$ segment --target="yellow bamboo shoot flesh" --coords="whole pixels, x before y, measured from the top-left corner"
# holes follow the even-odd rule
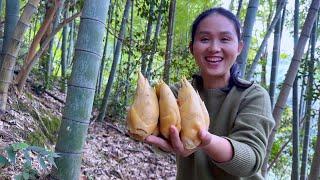
[[[173,93],[169,87],[165,82],[162,81],[156,85],[157,94],[159,99],[159,103],[160,115],[159,120],[160,126],[160,132],[167,140],[169,137],[169,130],[172,125],[176,127],[179,132],[180,132],[181,128],[181,121],[178,104],[176,99]]]
[[[143,140],[150,135],[156,130],[158,122],[159,114],[159,108],[158,101],[155,90],[149,84],[148,80],[139,72],[139,77],[135,96],[134,101],[129,110],[127,117],[127,125],[129,133],[132,137],[138,140]]]
[[[186,149],[193,149],[200,145],[201,141],[198,136],[199,131],[202,129],[208,130],[209,124],[209,115],[207,110],[205,106],[198,93],[194,89],[190,83],[184,78],[183,78],[181,83],[181,87],[178,92],[178,97],[179,107],[181,119],[181,139]]]

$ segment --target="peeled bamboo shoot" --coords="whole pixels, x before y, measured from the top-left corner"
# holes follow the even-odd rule
[[[149,84],[148,80],[139,72],[139,76],[138,81],[135,97],[132,105],[129,110],[127,117],[127,125],[130,135],[134,138],[138,140],[143,140],[150,135],[156,130],[158,122],[159,114],[159,109],[158,100],[154,89]]]
[[[181,120],[180,116],[179,109],[176,99],[173,93],[169,87],[165,82],[161,81],[162,82],[158,83],[156,87],[159,100],[160,118],[159,117],[160,128],[160,132],[164,137],[168,139],[169,137],[169,130],[171,125],[173,125],[178,129],[179,133],[181,129]]]
[[[209,115],[205,106],[198,93],[194,89],[190,83],[184,78],[183,78],[181,83],[181,87],[178,92],[178,97],[179,107],[181,119],[181,139],[186,149],[193,149],[200,145],[201,141],[198,136],[199,131],[202,129],[208,130],[209,124]]]

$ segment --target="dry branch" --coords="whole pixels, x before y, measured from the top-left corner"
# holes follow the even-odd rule
[[[20,71],[16,80],[17,87],[18,91],[18,93],[21,93],[24,86],[27,78],[32,68],[37,61],[41,56],[49,44],[49,43],[53,38],[57,32],[58,32],[67,24],[73,20],[81,15],[81,12],[78,12],[69,18],[65,19],[62,23],[61,22],[55,30],[54,29],[50,36],[46,38],[42,45],[35,55],[33,59],[28,63],[26,67],[25,66],[26,71]]]

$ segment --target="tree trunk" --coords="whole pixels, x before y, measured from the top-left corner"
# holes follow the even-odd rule
[[[300,101],[299,102],[299,116],[303,116],[305,113],[305,98],[304,100],[305,92],[305,86],[301,86],[301,88],[299,96]],[[303,85],[306,84],[306,80],[305,75],[307,71],[308,70],[303,71],[305,70],[302,70],[302,80],[301,84]],[[308,55],[309,51],[308,53],[307,51],[307,57]]]
[[[33,58],[27,65],[25,68],[24,74],[21,74],[21,78],[19,82],[18,83],[18,89],[23,89],[24,86],[26,82],[26,80],[34,65],[35,64],[46,49],[50,42],[54,37],[54,35],[60,31],[64,26],[80,15],[80,13],[76,13],[76,14],[66,19],[60,24],[58,26],[53,32],[51,32],[50,36],[47,37],[42,43],[40,48],[37,52]]]
[[[98,121],[102,122],[104,119],[107,109],[108,100],[111,90],[114,79],[115,78],[117,65],[120,59],[120,55],[122,47],[123,41],[125,35],[126,29],[127,20],[129,16],[130,8],[132,0],[127,0],[126,3],[122,18],[120,30],[116,45],[116,47],[114,53],[114,57],[110,73],[102,103],[100,109],[99,115],[98,117]]]
[[[279,19],[281,15],[282,11],[282,10],[285,6],[287,2],[286,0],[278,0],[280,5],[279,4],[279,9],[277,10],[273,19],[262,42],[251,65],[251,66],[249,70],[247,75],[246,73],[246,79],[249,80],[252,78],[254,72],[260,58],[263,51],[264,50],[268,40],[275,26],[275,25]]]
[[[162,19],[163,13],[162,13],[165,1],[166,0],[161,0],[158,12],[158,14],[156,28],[153,41],[153,45],[152,50],[151,52],[149,61],[146,75],[147,79],[151,80],[151,75],[153,60],[155,52],[156,53],[158,42],[159,37],[161,29]]]
[[[61,92],[66,93],[67,89],[67,78],[66,74],[67,68],[67,59],[68,51],[67,47],[68,31],[69,30],[67,25],[63,27],[62,33],[62,37],[61,54],[61,81],[60,88]],[[64,12],[64,19],[67,19],[68,17],[68,9],[65,9]]]
[[[149,17],[147,26],[147,30],[146,32],[144,48],[142,52],[141,63],[141,72],[145,77],[146,75],[146,70],[148,61],[148,57],[150,52],[149,46],[150,48],[150,42],[152,30],[152,26],[154,13],[155,4],[153,0],[152,0],[148,2],[150,3]]]
[[[298,78],[296,75],[293,85],[293,95],[292,109],[293,113],[292,122],[292,163],[291,180],[298,180],[299,178],[299,141],[299,118],[298,89]],[[294,21],[294,46],[296,46],[298,41],[299,21],[299,0],[295,0]]]
[[[114,0],[113,7],[115,9],[114,14],[114,18],[112,20],[114,23],[114,28],[113,37],[114,35],[113,40],[114,40],[113,43],[113,54],[112,54],[113,56],[115,51],[117,40],[117,36],[116,36],[118,32],[117,31],[117,30],[119,19],[120,18],[119,15],[118,15],[116,10],[117,10],[118,7],[119,9],[119,4],[118,0]]]
[[[40,41],[40,48],[42,45],[44,40],[50,35],[53,30],[52,24],[53,18],[46,29]],[[53,4],[51,3],[46,3],[45,8],[45,15],[44,19],[48,19],[48,16],[52,15],[51,14],[52,8],[53,10]],[[33,37],[35,37],[37,32],[38,32],[37,25],[38,24],[37,20],[40,19],[39,14],[38,17],[36,20],[37,21],[33,23],[34,25],[34,33]],[[42,63],[39,63],[39,68],[43,70],[43,72],[45,72],[46,64],[45,60],[47,60],[45,57],[44,60]],[[54,4],[54,5],[59,6],[59,2],[57,0],[57,4]],[[45,52],[49,49],[46,49],[44,53],[44,54],[48,54]],[[41,20],[42,24],[43,24],[44,20]],[[53,17],[54,19],[54,16],[55,12],[54,12]],[[45,79],[46,78],[42,79],[45,80]]]
[[[320,176],[320,116],[318,113],[318,130],[317,137],[316,146],[314,150],[314,153],[311,166],[309,177],[308,179],[311,180],[318,180]],[[320,109],[317,111],[320,112]]]
[[[276,83],[278,67],[279,58],[280,54],[281,36],[281,15],[280,13],[280,17],[277,22],[275,26],[274,34],[272,58],[271,73],[270,81],[269,92],[271,103],[272,108],[274,107],[275,95],[276,87]],[[280,7],[280,5],[278,2],[277,7],[277,12]]]
[[[69,29],[69,36],[68,34],[69,40],[69,44],[68,49],[67,60],[68,68],[72,63],[73,54],[74,48],[74,38],[75,24],[74,19],[71,23],[70,21],[69,27],[70,31]],[[73,10],[72,13],[73,15]]]
[[[10,45],[11,39],[12,35],[13,36],[19,17],[20,0],[6,0],[6,3],[5,14],[6,12],[5,21],[4,35],[2,49],[0,59],[0,69],[4,61],[4,57]]]
[[[165,59],[163,76],[163,80],[168,84],[169,84],[170,74],[170,68],[172,60],[173,46],[174,27],[175,18],[176,2],[176,0],[172,0],[170,1],[169,14],[169,19],[167,35],[167,42],[165,54]]]
[[[262,65],[261,70],[261,76],[260,85],[264,87],[267,87],[267,82],[266,84],[267,79],[266,77],[267,71],[267,67],[268,55],[267,48],[266,50],[263,54],[261,58],[262,58],[262,59],[265,63],[262,64],[261,67]]]
[[[267,148],[266,155],[264,162],[265,163],[267,164],[271,151],[272,146],[274,141],[275,135],[276,132],[279,127],[282,113],[292,85],[298,71],[302,55],[303,55],[304,48],[309,37],[311,32],[311,28],[310,28],[313,24],[316,18],[320,3],[320,1],[318,0],[313,0],[311,4],[300,36],[292,60],[285,78],[284,83],[281,89],[280,94],[278,97],[277,102],[273,111],[273,116],[275,120],[276,124],[272,131],[268,140],[268,144]],[[262,168],[262,172],[263,176],[265,176],[267,172],[266,173],[266,166],[264,166],[265,168]]]
[[[40,0],[29,0],[25,7],[23,12],[17,24],[12,37],[11,38],[9,42],[10,45],[4,55],[4,58],[2,66],[0,70],[0,113],[1,115],[1,111],[5,111],[9,86],[12,81],[13,76],[13,72],[16,61],[17,56],[20,49],[21,43],[23,40],[24,34],[29,26],[30,21],[32,16],[37,10],[39,3]]]
[[[134,11],[134,1],[132,1],[131,9],[130,24],[129,43],[130,49],[129,47],[128,62],[126,71],[126,75],[125,92],[125,97],[124,102],[125,108],[128,105],[129,93],[130,84],[131,80],[130,82],[131,61],[131,57],[133,53],[133,29]]]
[[[113,94],[111,97],[110,108],[109,110],[107,106],[107,108],[112,117],[116,117],[117,111],[120,107],[122,103],[120,101],[120,95],[122,92],[122,91],[124,84],[124,80],[123,76],[114,76],[117,78],[113,86]],[[123,67],[124,65],[122,63],[123,59],[123,53],[120,53],[120,58],[118,63],[119,65],[116,74],[123,74],[120,72],[123,72]]]
[[[50,79],[50,78],[52,74],[53,68],[53,63],[54,57],[53,50],[54,40],[51,40],[51,43],[50,41],[48,51],[49,57],[46,68],[45,83],[45,87],[46,89],[49,83]],[[57,27],[59,23],[61,12],[62,11],[65,0],[59,0],[59,6],[57,10],[56,9],[55,17],[53,23],[52,28],[53,32]]]
[[[246,15],[243,28],[242,41],[243,39],[244,46],[240,54],[237,58],[237,63],[239,66],[240,73],[240,77],[243,77],[245,73],[247,58],[249,50],[251,39],[253,28],[255,21],[256,15],[258,8],[259,4],[259,0],[250,0],[248,6]],[[242,2],[239,2],[239,6],[240,4]]]
[[[306,109],[306,102],[304,97],[306,96],[306,88],[307,80],[308,72],[307,74],[308,69],[307,65],[306,60],[309,59],[310,52],[310,48],[308,48],[307,52],[304,54],[306,54],[304,59],[302,60],[306,61],[302,64],[303,66],[301,68],[301,76],[302,80],[300,88],[302,89],[300,89],[299,100],[300,98],[299,105],[299,117],[301,117],[305,115]]]
[[[267,70],[268,56],[269,55],[268,52],[268,43],[267,43],[263,53],[261,57],[263,62],[265,63],[261,63],[262,65],[261,80],[260,84],[264,87],[267,87],[267,77],[266,79],[267,74]],[[267,26],[267,29],[270,25],[270,23],[272,19],[271,20],[273,13],[273,2],[270,0],[268,0],[268,4],[270,8],[269,9],[269,14],[267,18],[266,28]]]
[[[1,55],[3,43],[3,28],[1,25],[0,32],[0,70],[1,68],[1,63],[2,59],[1,61]],[[2,13],[3,15],[2,10],[3,2],[4,1],[0,0],[0,21],[2,21]]]
[[[107,30],[104,45],[103,55],[102,58],[99,70],[98,79],[97,77],[96,91],[95,96],[98,97],[100,96],[101,89],[103,80],[103,76],[104,66],[106,59],[107,48],[108,42],[108,36],[109,32],[108,34],[109,21],[107,24],[107,28],[106,28]],[[109,9],[110,11],[110,8]]]
[[[78,180],[80,176],[82,149],[85,141],[90,120],[94,97],[97,76],[102,54],[103,42],[103,38],[105,31],[105,23],[108,9],[109,1],[101,0],[85,0],[83,8],[83,13],[81,16],[79,32],[75,50],[75,58],[70,79],[68,83],[68,89],[62,121],[55,150],[61,156],[55,159],[57,167],[53,169],[53,177],[60,179],[71,179]]]
[[[307,172],[308,154],[310,138],[310,125],[311,105],[312,100],[310,99],[309,98],[311,97],[308,97],[307,101],[306,112],[306,118],[304,128],[305,126],[304,132],[303,147],[302,152],[301,165],[300,176],[300,180],[306,180],[307,176]]]
[[[72,62],[73,53],[74,49],[74,39],[75,25],[75,21],[73,21],[75,20],[71,21],[70,25],[69,38],[68,56],[68,65],[69,67]],[[72,4],[76,4],[76,0],[72,0],[71,2]],[[76,8],[72,8],[71,13],[72,15],[75,11],[73,10]]]
[[[237,11],[236,15],[239,19],[240,17],[240,16],[242,5],[242,0],[239,0]],[[250,5],[250,2],[249,3]],[[258,3],[259,3],[259,2],[258,1]],[[249,5],[248,6],[249,8]]]
[[[317,20],[313,25],[312,32],[310,40],[311,47],[310,54],[310,60],[307,60],[308,68],[308,81],[307,86],[306,107],[306,113],[305,128],[304,133],[303,148],[301,164],[300,180],[306,180],[307,178],[307,172],[308,154],[310,138],[310,122],[312,114],[312,106],[314,90],[313,91],[314,79],[314,70],[315,52],[316,38],[316,34]]]
[[[99,97],[100,95],[103,79],[103,76],[104,66],[106,59],[108,47],[109,31],[112,19],[113,11],[113,6],[111,0],[110,2],[108,14],[107,30],[105,39],[105,43],[103,53],[102,59],[100,67],[98,79],[97,86],[96,95],[94,96]]]
[[[2,2],[4,1],[0,0],[0,20],[2,17],[2,7],[3,3]]]
[[[51,24],[58,5],[58,0],[54,0],[54,2],[52,1],[46,3],[53,3],[48,11],[46,11],[45,19],[44,19],[42,24],[32,42],[30,46],[29,51],[25,59],[22,67],[17,76],[15,80],[18,85],[18,92],[21,93],[22,91],[23,86],[21,85],[21,81],[26,73],[27,69],[27,67],[34,57],[35,57],[36,51],[40,42],[47,30],[50,25]]]
[[[45,34],[50,25],[51,24],[54,17],[54,15],[57,9],[58,4],[58,0],[52,0],[48,2],[46,2],[51,4],[49,9],[46,12],[46,14],[42,24],[32,42],[30,46],[29,51],[25,59],[22,67],[16,79],[17,82],[19,82],[21,78],[21,74],[24,74],[26,70],[26,67],[34,57],[39,44],[42,38]],[[21,89],[17,89],[19,90],[20,93],[21,91]]]

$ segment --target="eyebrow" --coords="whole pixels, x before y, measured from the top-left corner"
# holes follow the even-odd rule
[[[232,35],[233,35],[233,33],[229,31],[224,31],[222,32],[221,33],[221,34]]]
[[[199,34],[210,34],[210,32],[208,31],[200,31]]]
[[[234,34],[229,31],[223,31],[218,34],[229,35],[230,35]],[[200,31],[199,34],[209,34],[212,32],[208,31]]]

